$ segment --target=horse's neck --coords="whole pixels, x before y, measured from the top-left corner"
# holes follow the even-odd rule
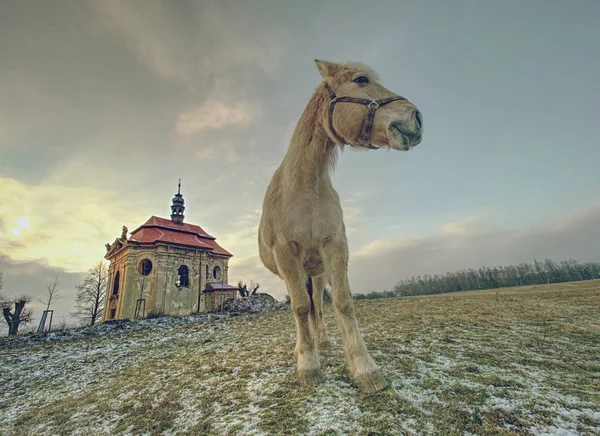
[[[327,101],[322,97],[323,90],[317,90],[311,99],[297,125],[291,140],[290,146],[282,164],[287,181],[295,190],[308,191],[318,191],[326,185],[331,185],[330,170],[335,160],[336,145],[328,136],[322,124],[323,105]]]

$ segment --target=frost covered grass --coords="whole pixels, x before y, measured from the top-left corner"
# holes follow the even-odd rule
[[[128,322],[49,337],[0,340],[0,434],[341,434],[600,434],[600,280],[578,283],[357,302],[357,314],[367,345],[390,382],[390,388],[369,397],[359,392],[347,374],[331,305],[324,308],[332,346],[320,353],[326,382],[316,387],[303,387],[297,384],[293,351],[295,335],[291,313],[286,309],[235,317],[198,317],[150,320],[139,323],[133,332]]]

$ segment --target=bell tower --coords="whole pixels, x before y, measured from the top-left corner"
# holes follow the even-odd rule
[[[181,179],[179,179],[178,187],[178,191],[175,195],[172,201],[171,209],[172,211],[171,216],[171,220],[176,224],[183,225],[184,221],[184,211],[185,209],[183,196],[180,192],[181,184]]]

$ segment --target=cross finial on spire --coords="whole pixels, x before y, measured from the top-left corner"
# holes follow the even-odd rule
[[[181,182],[181,178],[179,178],[178,187],[178,194],[180,194]]]

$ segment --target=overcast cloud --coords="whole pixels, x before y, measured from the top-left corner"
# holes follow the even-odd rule
[[[55,306],[60,317],[72,309],[75,283],[104,253],[104,244],[118,236],[124,224],[132,230],[152,215],[167,216],[178,178],[182,177],[187,222],[199,224],[233,254],[229,282],[259,280],[264,291],[283,297],[285,285],[262,266],[257,258],[256,233],[265,188],[285,152],[295,123],[320,79],[312,59],[369,62],[380,74],[383,85],[415,102],[425,117],[424,142],[409,153],[380,152],[343,152],[333,178],[343,203],[351,253],[350,279],[354,293],[386,289],[404,277],[464,268],[529,261],[538,258],[599,260],[600,181],[597,115],[600,111],[599,2],[583,1],[568,4],[560,1],[449,2],[269,1],[97,1],[85,2],[0,2],[0,269],[5,275],[4,295],[40,294],[56,272],[66,296]]]

